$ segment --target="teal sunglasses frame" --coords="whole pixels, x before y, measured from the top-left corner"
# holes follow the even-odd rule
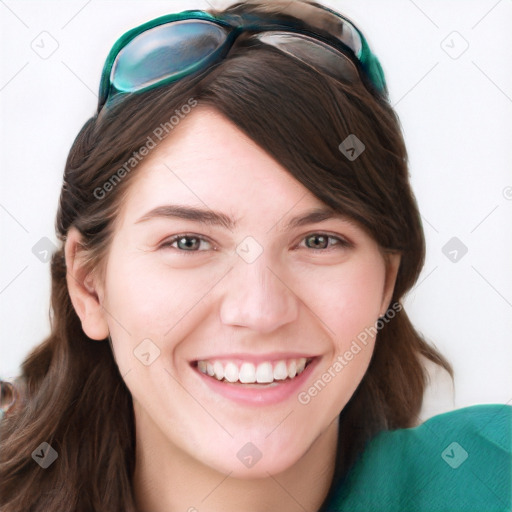
[[[198,71],[205,70],[222,60],[229,52],[238,36],[245,32],[253,32],[257,34],[276,32],[306,36],[332,49],[352,63],[360,79],[366,87],[381,96],[387,97],[387,86],[382,68],[377,58],[371,51],[368,43],[360,30],[349,20],[340,14],[326,7],[315,4],[319,7],[335,16],[336,20],[358,37],[359,48],[352,48],[338,37],[325,32],[321,34],[308,29],[299,24],[300,20],[295,21],[277,16],[273,18],[269,15],[261,16],[253,13],[241,15],[231,13],[218,17],[201,10],[188,10],[158,17],[128,31],[117,40],[110,51],[104,65],[101,77],[98,101],[98,112],[104,107],[118,100],[121,96],[131,93],[141,93],[179,80]],[[125,87],[120,87],[116,80],[117,63],[123,51],[129,44],[133,44],[140,35],[155,28],[183,21],[209,22],[225,29],[225,40],[217,49],[180,71],[167,76],[155,76],[148,85]]]

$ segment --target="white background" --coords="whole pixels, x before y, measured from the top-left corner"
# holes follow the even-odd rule
[[[385,70],[392,102],[401,118],[410,157],[411,180],[423,217],[428,250],[424,272],[404,303],[416,327],[451,360],[455,370],[455,408],[480,403],[507,403],[512,401],[512,344],[509,334],[512,330],[512,71],[512,1],[382,0],[324,1],[348,16],[362,28]],[[65,159],[78,130],[95,111],[101,68],[111,46],[123,32],[154,17],[185,9],[225,6],[220,1],[26,1],[0,0],[1,63],[0,72],[0,187],[1,266],[0,271],[0,379],[14,378],[26,353],[49,333],[49,264],[41,262],[31,250],[43,236],[55,242],[54,224]],[[454,263],[441,250],[453,236],[457,237],[469,250]],[[440,404],[447,397],[432,395]],[[55,47],[53,55],[44,55]]]

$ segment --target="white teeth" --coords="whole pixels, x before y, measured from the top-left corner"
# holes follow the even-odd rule
[[[273,375],[272,364],[269,362],[265,362],[259,364],[256,370],[256,379],[258,383],[271,383],[273,380]]]
[[[239,375],[239,379],[241,383],[256,383],[256,369],[254,364],[245,362],[241,366]]]
[[[297,373],[297,365],[295,361],[293,359],[288,366],[288,377],[291,378],[295,377]]]
[[[259,383],[263,384],[270,383],[274,381],[283,381],[287,379],[292,379],[303,372],[308,362],[307,358],[297,358],[299,359],[280,360],[275,363],[275,367],[270,361],[263,362],[257,365],[249,362],[243,362],[239,368],[238,364],[233,361],[229,361],[223,362],[216,360],[211,361],[201,360],[197,362],[198,370],[202,373],[215,378],[220,381],[224,380],[231,383],[239,382],[245,384]]]
[[[234,363],[230,362],[225,366],[225,374],[224,376],[226,380],[230,382],[234,382],[238,381],[239,377],[239,373],[238,368]]]
[[[222,364],[220,362],[216,361],[213,366],[215,376],[218,380],[222,380],[224,377],[224,368]]]
[[[288,377],[288,373],[286,363],[284,360],[282,360],[278,362],[274,368],[273,372],[273,376],[274,380],[284,380]]]

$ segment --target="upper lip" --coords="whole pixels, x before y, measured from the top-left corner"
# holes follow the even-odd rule
[[[271,362],[290,359],[297,359],[302,358],[311,359],[318,356],[310,353],[292,352],[282,352],[278,353],[274,352],[275,353],[258,354],[240,353],[222,354],[218,354],[197,358],[191,361],[191,364],[201,360],[205,361],[226,360],[242,360],[254,363],[267,362]]]

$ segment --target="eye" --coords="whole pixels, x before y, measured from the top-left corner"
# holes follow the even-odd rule
[[[182,253],[205,252],[197,250],[201,245],[201,241],[211,245],[211,243],[206,239],[197,235],[189,234],[181,234],[172,237],[160,245],[159,248],[168,248],[175,249]]]
[[[315,250],[323,250],[323,252],[328,252],[324,249],[331,250],[332,244],[329,249],[329,240],[333,240],[336,241],[334,249],[338,247],[339,249],[353,247],[353,244],[349,242],[343,238],[325,233],[318,232],[309,234],[303,239],[306,243],[306,247]]]
[[[306,235],[302,240],[306,242],[306,247],[315,251],[326,252],[338,248],[340,249],[353,247],[353,244],[340,237],[331,235],[327,233],[318,232]],[[212,244],[206,238],[192,234],[180,234],[172,237],[161,244],[158,249],[172,249],[184,253],[204,252],[209,249],[199,250],[203,242],[212,246]],[[329,242],[334,240],[334,244]]]

